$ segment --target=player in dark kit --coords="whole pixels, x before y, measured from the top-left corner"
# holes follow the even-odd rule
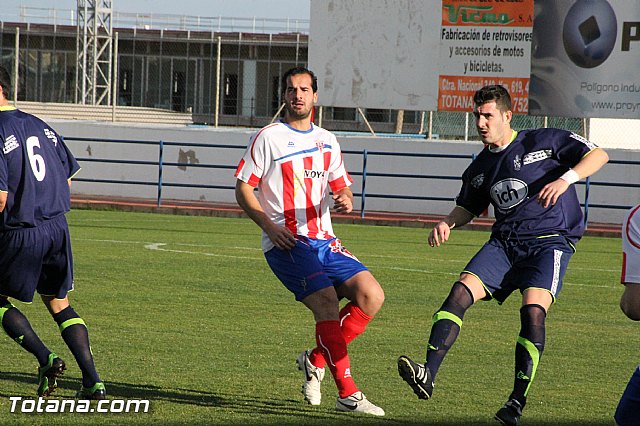
[[[59,328],[63,339],[73,354],[82,372],[82,386],[76,397],[84,399],[105,399],[105,388],[96,371],[89,343],[88,332],[84,322],[69,304],[67,293],[73,289],[73,265],[69,231],[65,215],[70,209],[70,178],[81,169],[60,136],[44,122],[9,105],[11,82],[9,73],[0,66],[0,143],[2,147],[0,154],[0,211],[2,215],[0,223],[0,322],[6,333],[21,346],[36,357],[40,366],[38,370],[38,396],[47,396],[57,388],[56,378],[63,374],[66,367],[64,361],[46,347],[34,331],[27,319],[8,299],[12,298],[29,304],[37,291]]]
[[[507,425],[516,425],[521,415],[544,348],[545,340],[545,320],[548,310],[560,291],[564,274],[576,243],[584,232],[583,217],[573,183],[598,171],[608,160],[608,155],[594,144],[571,132],[557,129],[546,129],[515,131],[511,129],[511,101],[508,91],[501,86],[485,86],[474,94],[476,126],[485,147],[462,175],[462,187],[453,210],[433,228],[427,239],[431,247],[438,246],[449,239],[451,229],[464,225],[483,212],[491,204],[495,211],[496,220],[489,240],[467,264],[439,310],[435,313],[428,343],[425,364],[416,363],[406,356],[398,358],[398,372],[420,399],[429,399],[432,395],[435,378],[445,356],[458,336],[466,310],[479,300],[495,299],[500,304],[516,289],[522,293],[521,326],[515,349],[515,377],[513,390],[506,404],[496,414],[496,420]]]

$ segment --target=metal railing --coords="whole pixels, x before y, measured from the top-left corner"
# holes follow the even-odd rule
[[[123,180],[76,177],[73,181],[80,182],[152,186],[157,188],[156,202],[158,207],[162,207],[162,198],[163,188],[172,187],[235,190],[235,185],[215,185],[196,182],[191,183],[167,182],[164,177],[164,167],[179,167],[236,170],[237,164],[206,164],[186,162],[172,162],[166,161],[164,152],[165,148],[170,146],[241,150],[245,150],[246,146],[222,144],[204,144],[200,143],[138,140],[65,137],[66,141],[115,143],[120,144],[149,145],[158,147],[158,160],[132,160],[86,157],[76,157],[80,163],[89,162],[112,164],[145,165],[157,167],[157,179],[141,181],[137,180]],[[455,199],[451,197],[404,195],[370,192],[372,188],[367,188],[367,182],[369,177],[381,177],[401,179],[410,178],[441,180],[460,180],[460,175],[437,175],[394,172],[382,172],[370,169],[367,161],[373,156],[415,158],[468,159],[470,163],[476,155],[455,154],[423,153],[373,151],[365,150],[343,150],[343,154],[362,156],[362,171],[354,171],[349,173],[354,176],[361,176],[361,191],[352,193],[361,199],[361,209],[360,214],[363,219],[366,213],[366,198],[414,200],[446,202],[450,203]],[[576,184],[585,186],[584,197],[580,205],[584,208],[584,222],[588,223],[589,208],[597,208],[621,210],[631,208],[631,205],[606,204],[598,204],[590,203],[591,187],[640,188],[640,183],[593,181],[590,177]],[[626,160],[610,160],[608,164],[633,165],[640,166],[640,161]]]
[[[183,15],[175,14],[151,13],[140,13],[113,11],[113,26],[117,28],[162,29],[190,31],[221,32],[282,33],[298,33],[309,34],[310,19],[243,17]],[[11,13],[5,10],[4,15],[7,22],[41,23],[43,24],[76,26],[78,21],[77,9],[63,9],[20,6],[19,13]]]
[[[366,202],[367,197],[372,198],[413,200],[432,201],[440,201],[453,202],[453,197],[420,196],[371,193],[366,192],[367,177],[415,178],[443,180],[460,180],[460,176],[452,176],[399,173],[369,172],[367,165],[369,156],[380,156],[414,158],[436,158],[459,159],[467,159],[471,161],[475,155],[453,154],[405,153],[378,151],[370,151],[365,149],[361,151],[343,150],[343,154],[351,154],[362,155],[362,172],[348,172],[352,175],[357,176],[362,176],[361,192],[353,195],[361,198],[361,217],[365,218]]]

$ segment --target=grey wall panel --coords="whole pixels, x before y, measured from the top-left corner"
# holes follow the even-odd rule
[[[431,201],[373,198],[366,198],[366,210],[415,213],[446,214],[454,205],[454,198],[460,187],[459,176],[471,160],[471,156],[483,149],[480,142],[441,141],[429,142],[422,139],[408,138],[338,135],[348,170],[354,174],[353,192],[361,193],[363,159],[361,153],[348,153],[366,149],[370,152],[409,153],[461,155],[465,158],[421,158],[369,155],[367,165],[368,173],[391,173],[411,176],[399,178],[368,176],[366,190],[367,194],[386,194],[446,198],[446,201]],[[204,164],[224,165],[228,169],[208,169],[192,167],[164,166],[164,181],[196,185],[213,185],[233,187],[235,183],[234,170],[255,129],[213,128],[184,128],[164,126],[125,125],[71,121],[50,121],[51,125],[67,139],[70,148],[79,159],[89,157],[106,159],[122,159],[158,162],[158,147],[98,142],[72,141],[71,137],[80,137],[193,143],[197,146],[165,147],[165,162],[183,163],[185,151],[193,151],[187,155],[188,161]],[[85,161],[79,177],[90,178],[157,182],[158,167],[142,165],[116,165]],[[75,182],[72,188],[74,194],[145,197],[155,199],[158,193],[155,186]],[[234,192],[230,189],[186,188],[163,187],[162,199],[194,200],[235,203]],[[590,193],[590,204],[596,204],[629,206],[640,202],[640,189],[592,186]],[[623,183],[637,184],[640,180],[640,167],[636,165],[608,164],[592,178],[594,182]],[[621,223],[625,210],[604,208],[589,208],[590,221],[610,223]],[[611,159],[640,161],[640,150],[607,149]],[[432,175],[457,177],[452,180],[421,179],[418,175]],[[199,144],[220,144],[238,146],[234,149],[199,147]],[[582,199],[585,187],[578,184],[578,191]],[[354,208],[361,209],[359,196]],[[180,161],[180,149],[184,155]]]

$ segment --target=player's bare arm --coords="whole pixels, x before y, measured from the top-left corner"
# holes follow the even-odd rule
[[[276,225],[273,221],[269,219],[260,205],[254,193],[254,188],[250,185],[242,181],[237,180],[235,192],[237,202],[240,206],[247,214],[259,227],[263,229],[275,246],[280,249],[285,250],[291,249],[295,246],[296,242],[294,234],[287,228]]]
[[[440,244],[448,240],[452,229],[456,226],[463,226],[473,219],[475,216],[463,208],[456,206],[453,210],[432,229],[428,237],[428,242],[431,247],[439,247]]]
[[[350,213],[353,209],[353,194],[350,188],[346,187],[342,189],[335,192],[332,197],[334,201],[334,208],[337,213]]]
[[[602,166],[608,162],[609,158],[607,153],[602,148],[596,148],[580,160],[581,161],[562,177],[544,186],[538,195],[538,202],[545,208],[556,203],[559,197],[568,189],[571,184],[576,182],[581,179],[588,177],[597,172]]]
[[[6,95],[4,90],[2,86],[0,86],[0,106],[7,106],[9,105],[8,96]]]
[[[8,196],[8,193],[3,191],[0,191],[0,212],[3,212],[5,208]]]

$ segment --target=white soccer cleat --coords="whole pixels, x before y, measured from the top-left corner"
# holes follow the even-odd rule
[[[384,416],[385,414],[384,410],[370,402],[360,390],[344,398],[338,398],[336,404],[336,410],[344,412],[353,412],[364,413],[379,416]]]
[[[311,364],[309,357],[310,350],[307,351],[303,351],[297,358],[298,369],[302,371],[305,377],[302,388],[302,392],[306,401],[312,405],[321,405],[321,393],[320,386],[325,374],[325,368],[319,368]]]

